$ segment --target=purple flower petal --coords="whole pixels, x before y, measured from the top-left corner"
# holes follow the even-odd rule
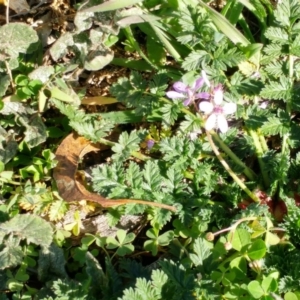
[[[179,82],[175,82],[173,85],[173,87],[176,92],[180,92],[182,93],[187,92],[188,86],[182,82],[178,81]]]
[[[203,92],[195,94],[195,99],[206,99],[206,100],[210,99],[210,93],[206,92]]]
[[[203,86],[204,82],[204,79],[202,77],[198,78],[194,83],[193,86],[193,90],[196,91]]]
[[[190,98],[186,99],[183,103],[184,106],[189,106],[191,104],[192,100],[193,99]]]
[[[186,95],[185,95],[181,93],[179,93],[175,91],[170,91],[166,93],[166,96],[171,99],[186,98]]]
[[[155,142],[154,140],[150,139],[147,141],[147,149],[149,150],[154,146]]]

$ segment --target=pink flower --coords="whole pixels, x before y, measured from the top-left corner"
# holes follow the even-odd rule
[[[187,106],[194,102],[194,100],[201,99],[209,99],[210,95],[210,94],[206,92],[202,92],[198,93],[197,91],[202,87],[204,83],[208,82],[207,78],[204,78],[200,77],[194,82],[192,86],[187,85],[182,82],[174,82],[173,87],[174,91],[170,91],[166,93],[167,97],[171,99],[183,99],[184,103],[183,101],[184,106]]]
[[[155,143],[156,142],[152,139],[148,139],[150,140],[147,140],[147,149],[150,150],[152,149]]]
[[[228,129],[228,123],[225,116],[233,113],[236,111],[237,107],[235,103],[227,103],[223,104],[223,90],[221,85],[216,86],[214,89],[213,98],[212,102],[202,101],[199,106],[199,109],[205,113],[205,114],[209,115],[205,123],[205,129],[209,131],[213,129],[213,128],[218,129],[224,134]]]

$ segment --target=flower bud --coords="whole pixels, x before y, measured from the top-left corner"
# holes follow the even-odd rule
[[[232,244],[230,242],[226,242],[225,244],[224,242],[224,246],[225,250],[229,251],[230,250],[232,249]]]
[[[215,236],[214,235],[212,232],[208,232],[206,235],[206,240],[209,241],[213,241]]]

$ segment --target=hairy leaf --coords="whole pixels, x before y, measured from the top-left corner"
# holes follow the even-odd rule
[[[18,236],[18,238],[22,239],[26,239],[27,243],[33,243],[39,245],[43,247],[47,247],[51,244],[52,240],[53,229],[52,229],[51,225],[41,218],[37,216],[31,215],[21,214],[23,215],[17,215],[10,220],[1,224],[0,227],[0,234],[2,237],[6,235],[10,234]]]

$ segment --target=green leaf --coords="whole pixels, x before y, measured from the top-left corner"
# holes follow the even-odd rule
[[[291,292],[287,292],[284,296],[284,300],[299,300],[299,299],[295,293]]]
[[[21,247],[17,245],[17,241],[13,240],[15,241],[10,241],[5,243],[4,248],[0,253],[0,270],[17,266],[17,265],[21,264],[22,260],[23,260],[24,254]]]
[[[3,129],[0,127],[0,131],[3,138],[5,138],[5,142],[3,139],[3,142],[0,142],[0,161],[5,164],[15,157],[18,149],[18,144],[15,140],[14,138],[14,134],[8,133]]]
[[[68,206],[65,201],[61,200],[55,200],[57,201],[53,201],[50,207],[49,213],[49,217],[50,221],[57,221],[61,219],[65,215],[68,210]]]
[[[128,6],[131,6],[135,4],[144,1],[142,0],[121,0],[123,1],[115,0],[110,0],[103,3],[99,5],[96,5],[90,8],[81,10],[79,11],[87,13],[88,12],[102,12],[114,10],[124,8]]]
[[[172,230],[168,230],[170,231],[165,232],[157,238],[157,241],[160,246],[165,246],[169,245],[169,243],[173,240],[174,236],[174,232]]]
[[[63,250],[54,244],[51,244],[49,248],[43,248],[39,251],[38,266],[37,270],[38,274],[38,279],[43,282],[50,280],[56,279],[58,277],[66,278],[68,276],[65,267],[66,260],[65,259]]]
[[[148,36],[147,39],[147,45],[146,43],[147,49],[148,57],[152,63],[159,66],[164,64],[164,63],[166,59],[166,54],[165,50],[163,46],[157,42],[152,38]]]
[[[278,237],[279,236],[270,232],[267,232],[265,238],[265,243],[268,245],[276,245],[280,243],[280,238]]]
[[[285,77],[281,76],[279,79],[279,83],[278,81],[272,81],[263,88],[260,94],[261,97],[269,99],[280,100],[288,101],[290,99],[291,95],[291,88],[289,80]]]
[[[267,248],[264,241],[260,239],[256,240],[255,240],[251,245],[248,251],[248,256],[253,260],[258,260],[264,257],[266,253],[267,249]]]
[[[68,53],[68,47],[73,46],[74,44],[73,35],[69,32],[62,34],[51,47],[49,51],[50,51],[51,56],[55,62],[56,61],[57,61]]]
[[[203,64],[208,64],[211,60],[211,55],[206,51],[202,50],[199,50],[191,52],[186,58],[185,58],[183,63],[182,64],[183,69],[187,71],[196,70],[202,67]]]
[[[206,8],[211,18],[216,25],[219,29],[221,31],[235,44],[240,44],[243,46],[249,45],[250,43],[240,32],[237,28],[230,23],[225,17],[220,14],[214,9],[209,6],[203,2],[199,1],[200,5],[201,5]]]
[[[113,51],[101,44],[98,44],[97,48],[90,51],[85,59],[84,64],[84,68],[89,71],[96,71],[102,69],[111,62],[114,56],[114,55]]]
[[[139,145],[143,138],[143,134],[140,133],[135,130],[132,130],[129,135],[127,132],[123,132],[119,137],[118,143],[115,144],[112,148],[112,149],[115,153],[113,156],[114,159],[122,159],[124,160],[130,156],[132,151],[138,151],[140,146]]]
[[[239,251],[245,246],[251,243],[251,238],[250,233],[245,229],[239,228],[234,231],[234,232],[229,234],[228,240],[230,240],[232,244],[233,249]]]
[[[0,97],[1,97],[5,95],[9,85],[10,85],[10,80],[9,75],[5,75],[1,74],[0,77]]]
[[[194,241],[193,246],[193,250],[195,254],[190,254],[190,257],[192,261],[196,267],[200,265],[201,266],[203,266],[204,262],[211,254],[211,248],[209,247],[209,243],[204,239],[199,237]]]
[[[265,294],[265,292],[258,281],[252,281],[248,284],[248,288],[247,286],[249,292],[255,299],[259,299],[261,297]]]
[[[0,229],[0,237],[5,235],[10,234],[18,236],[18,238],[22,239],[26,239],[27,243],[33,243],[39,245],[43,247],[47,247],[51,244],[53,237],[53,231],[51,225],[47,222],[38,216],[22,214],[23,215],[17,215],[10,220],[1,224]]]
[[[164,105],[161,109],[162,114],[163,112],[163,122],[168,126],[173,125],[177,119],[179,114],[181,111],[179,104],[179,102],[176,103],[174,100],[174,103],[170,104],[164,104]]]
[[[153,256],[156,256],[158,252],[158,245],[155,240],[149,240],[145,241],[143,246],[146,251],[150,251]]]
[[[74,98],[72,96],[67,94],[67,93],[56,87],[54,87],[50,89],[51,95],[51,97],[64,102],[70,103],[74,103]]]
[[[247,276],[247,259],[246,261],[245,257],[236,257],[230,262],[230,266],[231,268],[239,279],[241,280],[242,278],[246,280]]]
[[[94,256],[88,251],[87,251],[85,256],[86,270],[87,273],[92,283],[93,288],[97,291],[95,292],[101,293],[101,291],[108,288],[108,279],[105,274],[101,266]]]
[[[30,51],[29,49],[30,45],[38,41],[38,36],[35,30],[30,26],[24,23],[9,23],[11,24],[6,24],[0,27],[0,49],[12,57],[18,57],[20,53],[26,53]]]
[[[144,171],[143,175],[145,180],[146,181],[142,183],[142,187],[146,190],[154,192],[157,191],[159,191],[162,183],[162,176],[160,175],[160,171],[157,162],[151,161],[147,161],[144,167]]]
[[[131,243],[135,238],[135,234],[133,233],[128,233],[124,230],[118,230],[117,232],[117,236],[118,240],[120,243],[121,244]]]
[[[134,246],[131,244],[127,244],[123,245],[117,249],[116,254],[120,256],[124,256],[130,254],[134,251]]]
[[[269,293],[270,292],[275,292],[277,290],[278,286],[276,280],[271,276],[267,276],[269,277],[264,278],[261,284],[261,285],[265,292]]]
[[[284,29],[277,27],[269,27],[265,33],[265,36],[270,40],[277,43],[282,44],[288,44],[289,42],[289,37],[287,33]]]
[[[46,141],[47,138],[46,127],[40,115],[37,114],[33,116],[30,119],[26,128],[24,141],[27,142],[28,146],[33,147],[35,147]]]

